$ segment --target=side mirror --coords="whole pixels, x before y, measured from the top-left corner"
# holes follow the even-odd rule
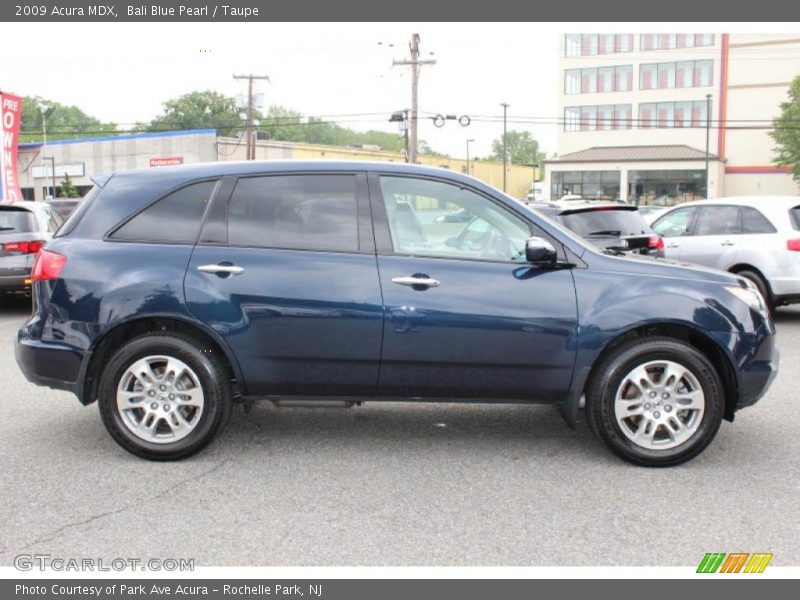
[[[555,266],[557,263],[557,254],[553,245],[546,240],[540,237],[531,237],[526,242],[526,261],[537,266],[546,267]]]

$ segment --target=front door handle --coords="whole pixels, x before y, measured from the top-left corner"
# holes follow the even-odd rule
[[[244,269],[235,265],[215,264],[197,266],[197,270],[204,273],[238,275],[244,273]]]
[[[441,282],[423,275],[421,276],[413,275],[415,276],[397,277],[392,279],[393,283],[400,285],[412,287],[418,287],[424,288],[439,287]]]
[[[719,245],[724,246],[734,246],[736,242],[732,242],[727,240],[725,241],[724,241]]]

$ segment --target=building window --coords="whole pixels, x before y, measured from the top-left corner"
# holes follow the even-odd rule
[[[585,56],[592,56],[633,51],[633,34],[565,34],[565,43],[564,56],[568,57]]]
[[[631,117],[632,107],[629,103],[625,105],[613,105],[566,107],[564,118],[564,131],[586,131],[609,130],[627,129],[631,128]]]
[[[696,170],[634,170],[628,171],[628,201],[640,205],[650,205],[671,206],[693,200],[705,199],[706,195],[706,176],[704,168]]]
[[[640,90],[680,88],[705,87],[711,86],[713,82],[713,60],[703,60],[701,61],[685,61],[674,63],[652,63],[640,65]]]
[[[578,131],[579,127],[580,113],[580,109],[576,107],[566,107],[565,110],[565,131]]]
[[[655,128],[692,127],[697,128],[706,126],[707,112],[707,103],[704,99],[695,101],[645,103],[639,104],[639,128]]]
[[[620,199],[620,185],[621,177],[619,171],[553,171],[551,175],[551,199],[555,200],[565,195],[579,195],[585,198]]]
[[[567,95],[583,93],[603,93],[619,91],[630,91],[632,87],[632,64],[597,68],[569,69],[565,71],[565,86],[564,90]]]
[[[642,51],[657,50],[664,50],[686,48],[714,46],[714,34],[641,34],[640,39],[640,46]]]

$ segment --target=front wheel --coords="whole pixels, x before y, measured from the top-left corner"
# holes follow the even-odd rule
[[[605,358],[592,378],[587,393],[587,419],[593,431],[614,452],[629,462],[643,466],[660,467],[677,465],[695,457],[712,441],[720,426],[724,410],[724,393],[720,378],[711,362],[693,346],[673,338],[653,337],[637,339],[622,345]]]
[[[99,406],[102,419],[111,436],[124,448],[135,455],[152,460],[174,460],[186,457],[205,447],[226,423],[231,411],[230,379],[222,359],[190,337],[165,333],[144,335],[130,341],[113,354],[101,376],[99,390]]]

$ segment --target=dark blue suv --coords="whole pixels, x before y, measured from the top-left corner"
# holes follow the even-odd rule
[[[571,426],[584,402],[590,428],[619,456],[643,466],[672,466],[696,456],[711,442],[723,418],[732,420],[737,409],[753,404],[765,393],[777,370],[774,327],[759,291],[743,277],[679,264],[607,254],[521,204],[474,179],[444,170],[407,165],[334,162],[252,162],[211,164],[122,172],[102,180],[37,258],[33,273],[34,314],[18,333],[15,356],[31,382],[73,392],[84,405],[97,401],[106,427],[120,446],[144,458],[162,460],[183,458],[203,448],[223,427],[234,403],[266,398],[282,405],[324,404],[346,406],[364,401],[415,400],[554,403]]]

